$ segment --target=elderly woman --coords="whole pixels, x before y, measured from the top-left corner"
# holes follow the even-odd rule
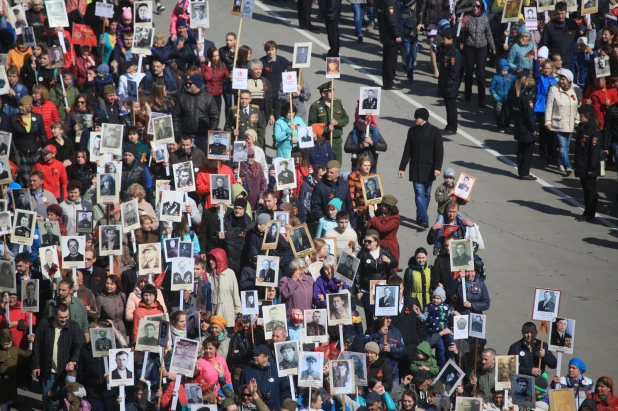
[[[289,266],[289,271],[290,275],[282,277],[279,283],[279,289],[282,295],[286,300],[286,312],[288,317],[292,310],[296,308],[302,311],[312,308],[312,304],[314,281],[311,275],[306,272],[307,266],[303,259],[297,258],[292,261]]]
[[[531,33],[523,24],[518,30],[518,41],[509,49],[508,60],[511,72],[514,73],[522,69],[531,69],[534,61],[534,58],[526,57],[531,51],[533,55],[536,44],[531,39]]]
[[[477,275],[475,270],[465,270],[465,297],[463,293],[464,293],[462,281],[457,281],[452,284],[457,286],[456,295],[458,295],[454,299],[454,308],[462,315],[467,315],[471,313],[481,314],[490,308],[490,298],[488,290],[484,282],[484,279]],[[453,295],[452,291],[447,289],[448,295]]]
[[[35,85],[32,90],[32,95],[34,102],[32,112],[35,113],[40,114],[43,120],[44,125],[47,137],[51,138],[52,134],[51,125],[55,122],[61,121],[56,105],[50,100],[49,90],[44,85]]]
[[[338,279],[334,278],[334,274],[336,270],[337,262],[333,256],[330,255],[325,258],[323,267],[320,271],[320,276],[315,281],[313,288],[313,303],[316,308],[327,308],[326,299],[327,294],[337,293],[344,289],[348,289],[347,285],[343,283]]]
[[[580,122],[578,110],[579,102],[572,85],[573,79],[573,75],[571,71],[567,69],[560,69],[558,72],[559,77],[558,84],[551,87],[547,98],[545,116],[545,128],[553,132],[557,140],[559,148],[558,163],[560,171],[566,173],[566,176],[570,176],[573,170],[569,158],[570,141],[575,128]]]
[[[155,212],[151,204],[144,200],[146,195],[144,188],[140,184],[134,183],[128,187],[127,192],[127,196],[129,201],[133,200],[137,200],[138,206],[138,215],[147,215],[151,217],[153,221],[152,224],[152,229],[157,230],[159,225],[159,221]]]
[[[220,343],[217,337],[211,336],[206,338],[203,344],[204,353],[203,357],[198,360],[198,366],[203,383],[213,387],[213,392],[217,392],[221,385],[230,384],[233,382],[225,358],[218,354]]]
[[[96,297],[98,316],[99,320],[111,320],[114,322],[114,326],[126,339],[126,331],[123,320],[127,299],[125,295],[122,291],[122,284],[120,278],[116,275],[109,275],[106,280],[105,285],[105,290]]]
[[[574,356],[568,363],[568,374],[562,377],[558,375],[555,375],[551,384],[551,389],[562,388],[571,388],[574,390],[576,406],[578,410],[580,407],[586,399],[587,393],[594,391],[593,381],[589,378],[582,375],[586,372],[587,368],[583,360]]]
[[[19,113],[11,117],[9,123],[9,131],[13,136],[12,140],[15,147],[14,156],[14,161],[18,166],[17,182],[23,187],[27,187],[29,182],[29,175],[40,156],[40,150],[46,143],[48,134],[45,129],[41,115],[32,112],[33,106],[33,98],[30,96],[24,96],[19,103]]]
[[[248,186],[249,192],[247,199],[252,209],[255,210],[258,204],[263,204],[262,194],[267,190],[267,180],[261,164],[256,161],[256,151],[254,147],[249,147],[248,150],[247,161],[241,162],[240,171],[240,175],[244,180]]]

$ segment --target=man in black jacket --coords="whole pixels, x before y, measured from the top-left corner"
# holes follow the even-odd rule
[[[443,135],[451,135],[456,134],[458,125],[456,99],[460,83],[462,59],[458,49],[453,42],[457,31],[453,28],[448,28],[439,32],[443,39],[443,44],[439,46],[439,51],[437,61],[439,70],[438,87],[439,96],[443,98],[445,104],[447,116],[447,125],[444,130]]]
[[[128,201],[127,190],[132,184],[137,183],[141,185],[146,191],[146,199],[150,199],[150,191],[147,187],[147,176],[143,165],[134,160],[137,154],[135,146],[131,145],[126,145],[123,150],[122,182],[121,185],[120,197],[121,201]]]
[[[208,92],[204,90],[204,83],[201,75],[195,73],[186,80],[184,89],[177,94],[177,102],[172,113],[174,126],[174,132],[176,136],[187,135],[195,137],[195,145],[205,153],[207,149],[207,131],[218,129],[219,121],[219,111],[214,99]]]
[[[540,46],[547,46],[551,55],[558,54],[562,57],[563,67],[569,67],[574,54],[575,44],[578,34],[578,26],[573,20],[567,19],[567,4],[564,2],[558,2],[555,6],[556,18],[546,24],[544,28]]]
[[[317,222],[322,217],[328,215],[328,203],[333,197],[342,200],[342,207],[340,211],[346,211],[350,216],[350,222],[355,223],[354,215],[348,182],[340,177],[340,163],[336,160],[330,160],[327,165],[327,172],[319,183],[315,187],[311,197],[311,210],[312,216]]]
[[[47,395],[56,382],[61,389],[64,385],[66,371],[76,370],[76,366],[81,348],[84,342],[80,327],[78,323],[70,319],[69,308],[65,303],[58,303],[54,309],[54,314],[52,318],[45,318],[39,323],[35,337],[32,355],[33,376],[40,380],[41,385],[43,409],[47,409],[51,397]],[[57,347],[54,349],[56,329],[60,329],[60,335],[57,341]]]
[[[536,325],[531,322],[526,322],[522,328],[522,332],[523,338],[510,346],[508,355],[519,355],[519,374],[528,375],[536,377],[541,375],[547,367],[555,369],[558,362],[550,350],[549,352],[547,343],[541,341],[536,339],[537,331]],[[541,367],[537,369],[540,359],[541,361]]]
[[[398,50],[402,42],[403,30],[403,23],[401,13],[400,0],[380,0],[376,2],[376,8],[379,25],[379,29],[380,41],[383,46],[382,59],[382,68],[383,90],[397,90],[398,88],[394,86],[394,82],[396,69]]]
[[[424,228],[429,228],[429,218],[427,212],[431,196],[432,183],[441,171],[444,153],[442,136],[439,129],[429,123],[429,111],[424,108],[418,108],[415,113],[415,122],[416,126],[409,129],[402,157],[399,168],[398,177],[403,178],[404,172],[409,161],[410,166],[409,179],[414,185],[416,209],[416,223]]]
[[[342,5],[342,0],[325,0],[325,22],[330,49],[327,54],[327,57],[339,57],[339,53],[340,43],[339,39],[340,35],[339,30],[339,22]]]

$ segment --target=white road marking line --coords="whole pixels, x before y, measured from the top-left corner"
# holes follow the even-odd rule
[[[257,0],[254,3],[264,11],[285,24],[326,51],[329,51],[329,46],[318,39],[306,31],[298,28],[297,24],[293,23],[280,15],[266,5]],[[492,149],[463,130],[458,129],[457,133],[495,157],[500,161],[511,167],[516,169],[517,165],[506,157],[493,149]],[[584,206],[579,201],[560,190],[541,178],[535,175],[537,178],[536,182],[541,185],[579,209],[584,210]],[[341,60],[376,83],[382,85],[381,79],[376,76],[369,73],[363,68],[355,63],[350,59],[340,54]],[[392,92],[410,104],[417,108],[426,108],[406,94],[396,90]],[[607,220],[608,219],[597,212],[597,219],[608,227],[614,230],[618,230],[618,226]],[[444,125],[447,124],[446,120],[428,108],[431,117],[437,120]]]

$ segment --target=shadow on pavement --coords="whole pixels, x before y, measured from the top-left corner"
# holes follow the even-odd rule
[[[520,200],[508,200],[507,202],[519,205],[523,207],[526,207],[531,209],[545,214],[556,215],[560,215],[564,216],[575,217],[579,215],[563,209],[555,207],[545,204],[532,201]]]

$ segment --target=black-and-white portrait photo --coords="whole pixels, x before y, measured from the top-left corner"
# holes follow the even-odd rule
[[[298,144],[301,149],[310,148],[314,147],[314,135],[312,127],[301,127],[297,129],[298,139]]]
[[[463,270],[474,270],[474,260],[473,249],[471,240],[467,239],[458,240],[452,239],[450,242],[450,255],[451,269],[452,271]]]
[[[598,12],[598,0],[580,0],[581,4],[581,14],[583,15],[590,14]]]
[[[222,131],[208,131],[208,147],[207,158],[215,160],[229,160],[230,156],[230,144],[232,139],[230,132]]]
[[[39,231],[39,237],[41,241],[41,245],[46,246],[52,246],[50,245],[60,246],[60,235],[61,237],[60,229],[58,221],[42,221],[37,223]]]
[[[15,33],[18,35],[22,34],[26,31],[22,29],[29,27],[24,10],[21,4],[18,4],[10,9],[15,17],[15,21],[13,25],[15,29]]]
[[[339,279],[345,284],[352,286],[356,274],[360,263],[360,260],[353,255],[345,251],[343,251],[340,256],[338,262],[335,273],[335,278]]]
[[[102,138],[103,132],[96,132],[92,131],[90,135],[89,144],[90,157],[91,161],[104,161],[107,157],[106,153],[102,150]]]
[[[1,158],[0,159],[0,184],[9,184],[12,180],[10,165],[8,157],[3,157]]]
[[[341,325],[352,324],[351,307],[351,303],[350,294],[347,292],[342,292],[340,293],[329,294],[326,296],[328,315],[328,325]]]
[[[243,315],[259,315],[259,310],[257,290],[249,290],[247,291],[241,291],[241,309]]]
[[[455,411],[483,411],[482,404],[483,400],[479,398],[457,397],[456,400]]]
[[[58,68],[63,69],[65,66],[65,62],[62,47],[58,46],[54,47],[48,47],[48,53],[50,68]]]
[[[104,161],[100,161],[98,165],[97,169],[99,173],[116,174],[122,174],[122,161],[114,160],[106,160]]]
[[[276,220],[281,221],[281,227],[280,232],[285,232],[285,227],[290,224],[289,223],[289,212],[287,211],[273,211],[273,220]]]
[[[301,43],[294,43],[293,62],[293,68],[309,68],[311,61],[312,42],[305,42]]]
[[[549,289],[535,288],[535,298],[533,308],[533,314],[532,319],[538,321],[549,321],[553,322],[556,317],[558,317],[561,291],[557,290]]]
[[[148,27],[152,25],[152,1],[145,1],[141,2],[134,2],[134,19],[135,27],[148,26]]]
[[[141,351],[158,351],[159,322],[157,321],[146,320],[142,319],[139,323],[138,333],[137,337],[136,346],[136,350]]]
[[[262,246],[262,250],[276,249],[277,247],[279,237],[281,230],[282,223],[276,220],[272,220],[267,223],[266,231],[263,238]]]
[[[329,362],[330,388],[331,395],[350,394],[354,393],[355,380],[353,373],[354,365],[351,360],[335,360]]]
[[[141,54],[150,55],[155,33],[155,29],[151,27],[136,27],[133,39],[133,48],[132,52]]]
[[[133,230],[139,229],[140,223],[138,212],[138,206],[137,199],[134,199],[120,204],[123,230],[124,234]]]
[[[140,274],[160,274],[162,270],[161,269],[161,260],[160,256],[161,254],[160,243],[153,243],[149,244],[138,244],[139,262],[139,270]]]
[[[230,180],[229,175],[225,174],[210,174],[210,198],[212,204],[231,204],[231,197]]]
[[[470,337],[484,339],[486,334],[486,326],[487,322],[486,319],[486,315],[473,313],[470,313],[470,326],[469,335]]]
[[[476,178],[472,176],[468,175],[464,173],[460,173],[455,184],[454,195],[464,200],[469,201],[475,184],[476,184]]]
[[[159,117],[153,117],[151,121],[153,125],[154,139],[158,144],[167,143],[174,143],[174,136],[172,116],[170,115],[164,115]]]
[[[11,201],[14,206],[14,209],[18,210],[16,209],[31,211],[31,197],[29,189],[14,189],[10,191],[11,197]]]
[[[302,224],[304,225],[294,227],[288,231],[289,241],[292,246],[293,254],[298,258],[304,257],[305,255],[309,254],[314,251],[313,241],[310,235],[306,224]]]
[[[298,356],[299,350],[298,341],[286,341],[282,342],[274,343],[274,348],[278,372],[278,377],[284,377],[290,375],[294,375],[298,374]]]
[[[279,271],[279,257],[273,256],[258,255],[257,265],[256,272],[256,286],[271,287],[276,287],[278,283]]]
[[[436,378],[436,380],[441,382],[443,385],[446,393],[450,396],[455,389],[456,389],[460,382],[464,378],[465,374],[457,365],[453,360],[449,360],[443,367]]]
[[[159,345],[163,347],[167,346],[168,337],[169,333],[169,322],[164,320],[160,320],[162,321],[159,321],[159,326],[158,345]]]
[[[2,211],[4,212],[0,212],[0,235],[9,234],[11,234],[12,230],[12,224],[10,214],[8,211]]]
[[[62,268],[85,268],[85,236],[61,236],[62,248]]]
[[[12,134],[7,132],[0,132],[0,156],[8,156],[9,154],[12,141]]]
[[[99,174],[98,178],[100,183],[101,184],[97,184],[97,198],[98,202],[105,203],[118,203],[120,185],[119,178],[119,174]]]
[[[327,310],[323,309],[304,310],[304,326],[306,331],[305,342],[328,342],[327,325]]]
[[[574,349],[575,324],[576,320],[558,317],[557,316],[556,320],[550,323],[550,331],[549,329],[550,336],[549,349],[552,351],[560,351],[564,353],[572,354]]]
[[[382,201],[383,191],[381,177],[378,175],[371,176],[362,178],[362,188],[364,200],[366,204],[378,204]]]
[[[400,298],[399,286],[385,285],[376,285],[376,293],[375,316],[397,316],[399,313],[399,296]]]
[[[45,278],[50,277],[50,270],[54,269],[59,267],[59,259],[56,246],[40,247],[39,250],[39,254],[41,261],[41,271]],[[60,270],[56,270],[54,278],[60,277]]]
[[[596,57],[598,58],[594,58],[594,63],[596,75],[597,78],[610,76],[611,73],[610,68],[610,61],[608,57]]]
[[[22,312],[39,312],[39,280],[32,280],[22,280],[21,285],[21,292]]]
[[[189,315],[188,314],[186,318],[187,326],[186,324],[187,332],[187,338],[193,340],[199,340],[200,336],[200,312],[196,312]]]
[[[90,328],[90,337],[92,352],[93,357],[97,358],[102,357],[106,357],[109,355],[109,351],[116,348],[114,333],[112,328]]]
[[[272,333],[275,328],[279,326],[285,327],[287,332],[287,322],[286,309],[284,304],[279,304],[264,307],[262,308],[265,334],[265,337],[267,340],[272,338]]]
[[[162,144],[155,141],[151,141],[151,147],[154,154],[154,158],[155,162],[159,163],[164,162],[168,162],[169,160],[169,154],[167,148],[167,144],[164,143]]]
[[[6,261],[2,260],[4,261],[0,261],[0,291],[5,292],[9,292],[16,293],[16,280],[15,265],[14,261]]]
[[[89,211],[75,210],[75,219],[77,223],[77,233],[82,234],[92,234],[93,230],[93,212]]]
[[[320,388],[323,384],[323,375],[324,353],[320,352],[301,352],[299,358],[299,374],[298,385],[301,387],[307,387]]]
[[[352,360],[354,365],[353,373],[355,378],[355,384],[358,386],[367,386],[367,358],[365,353],[352,352],[348,351],[342,352],[342,357],[348,360]]]
[[[191,27],[198,27],[209,28],[209,19],[208,2],[191,2],[190,5]]]
[[[251,19],[253,17],[254,7],[255,5],[254,0],[244,0],[243,3],[241,18],[247,18]]]
[[[196,360],[197,362],[198,349],[199,341],[192,340],[184,338],[177,338],[173,348],[171,363],[169,372],[193,377]]]
[[[99,255],[103,256],[114,255],[122,255],[122,227],[115,225],[99,225]]]
[[[245,141],[235,141],[233,145],[233,162],[240,162],[247,161],[248,157],[248,148]]]
[[[111,154],[122,155],[122,146],[123,126],[117,124],[103,123],[103,135],[101,147],[101,150],[106,153]]]
[[[125,349],[110,349],[109,352],[110,382],[111,387],[121,386],[132,386],[134,383],[134,360],[133,353],[129,347]]]
[[[180,222],[182,217],[181,215],[182,211],[185,207],[183,206],[184,200],[184,193],[175,191],[165,190],[162,191],[162,195],[159,206],[160,208],[160,220],[165,221]]]
[[[13,223],[13,231],[11,237],[11,242],[14,243],[26,245],[32,245],[35,233],[36,213],[34,212],[23,210],[15,210],[15,215]]]
[[[231,14],[237,16],[239,16],[241,13],[241,0],[231,0],[232,7]]]
[[[49,0],[45,2],[45,8],[47,13],[48,21],[48,27],[69,27],[69,23],[68,16],[65,3],[63,0]]]
[[[182,290],[186,290],[193,291],[194,259],[184,259],[178,258],[172,260],[172,279],[171,290],[173,291]]]
[[[297,184],[293,158],[273,158],[273,164],[275,168],[276,181],[277,185],[277,190],[282,190],[286,188],[296,188]]]
[[[181,258],[192,258],[193,256],[193,243],[190,241],[180,241],[179,244],[179,248],[178,257]]]
[[[203,397],[202,390],[200,384],[185,384],[185,388],[188,405],[195,404],[203,404]]]
[[[173,171],[175,186],[176,191],[188,192],[196,191],[194,171],[192,160],[187,162],[173,164]]]
[[[532,376],[517,374],[512,374],[511,377],[512,402],[516,405],[527,408],[534,408],[534,404],[536,401],[535,382],[535,378]],[[463,408],[463,411],[481,411],[481,407],[476,408],[476,406],[468,409]]]
[[[361,102],[359,105],[359,115],[380,115],[381,97],[381,93],[382,89],[379,87],[360,87],[360,91],[359,100]]]

